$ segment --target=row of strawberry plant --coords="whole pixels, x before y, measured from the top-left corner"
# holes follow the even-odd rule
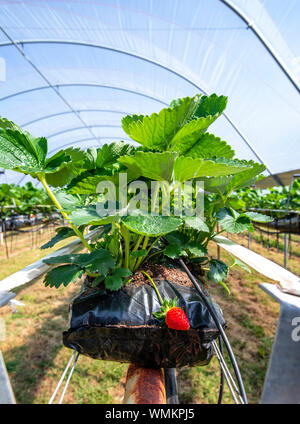
[[[30,215],[42,212],[49,213],[54,209],[52,204],[50,204],[48,196],[43,189],[34,187],[31,182],[28,182],[22,186],[19,186],[15,184],[0,184],[0,211],[1,215],[0,218],[3,218],[22,214]]]

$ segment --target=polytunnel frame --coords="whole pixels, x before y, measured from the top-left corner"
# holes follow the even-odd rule
[[[77,114],[78,113],[91,113],[96,112],[113,113],[125,115],[129,115],[133,114],[131,112],[121,111],[110,109],[76,109]],[[50,118],[59,116],[67,114],[71,114],[74,112],[70,111],[62,111],[57,113],[46,115],[43,116],[28,122],[21,124],[21,127],[28,126],[46,119],[50,119]]]
[[[149,58],[129,52],[125,50],[110,47],[95,43],[86,42],[71,40],[45,40],[41,39],[27,40],[21,40],[17,41],[13,40],[5,30],[0,26],[1,31],[3,32],[10,41],[0,43],[0,47],[10,46],[14,45],[32,67],[38,72],[47,83],[49,87],[53,89],[56,93],[81,121],[86,128],[87,125],[71,106],[68,101],[64,99],[60,92],[56,89],[56,85],[52,84],[26,55],[23,49],[18,45],[24,46],[24,44],[57,44],[78,45],[88,47],[92,47],[114,52],[136,58],[157,66],[175,75],[189,83],[199,90],[205,95],[209,94],[192,80],[176,71],[175,70]],[[247,138],[233,121],[227,113],[223,112],[225,118],[242,139],[261,164],[264,164],[268,173],[269,173],[278,184],[283,185],[279,177],[272,172],[270,168],[258,153]],[[94,135],[89,128],[89,132],[94,136]]]
[[[265,38],[263,34],[255,24],[254,22],[249,20],[248,16],[236,5],[231,2],[233,1],[227,0],[219,0],[224,4],[240,18],[255,35],[267,50],[272,57],[293,85],[300,95],[300,87],[296,80],[296,78],[291,72],[273,48],[270,42]]]
[[[54,87],[58,89],[64,87],[77,87],[75,86],[104,88],[121,91],[141,96],[168,106],[169,104],[158,98],[139,91],[128,89],[121,87],[108,85],[104,84],[91,83],[87,83],[81,82],[83,83],[67,83],[53,84],[53,88]],[[50,85],[44,85],[46,86],[33,87],[29,89],[16,92],[0,98],[0,101],[4,101],[17,96],[27,94],[33,92],[42,90],[51,89]],[[75,112],[69,111],[73,114]]]
[[[47,139],[55,137],[59,135],[64,134],[69,132],[81,130],[87,128],[84,126],[80,126],[82,127],[72,127],[67,129],[61,130],[57,132],[45,136]],[[122,126],[121,125],[105,124],[93,124],[95,125],[90,125],[87,127],[92,128],[122,128]],[[98,137],[99,139],[103,137]]]

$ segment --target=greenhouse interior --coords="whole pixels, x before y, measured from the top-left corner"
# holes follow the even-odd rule
[[[163,419],[173,417],[172,412],[179,404],[187,419],[193,420],[204,404],[300,404],[300,1],[289,0],[0,0],[0,404],[106,404],[103,417],[130,421],[164,411]],[[142,404],[167,404],[169,409],[140,409]],[[116,403],[119,416],[111,408]]]

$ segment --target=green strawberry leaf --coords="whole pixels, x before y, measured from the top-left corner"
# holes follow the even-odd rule
[[[227,184],[226,189],[226,194],[229,194],[231,191],[250,186],[252,184],[256,181],[258,176],[266,169],[265,165],[259,164],[252,161],[238,161],[242,164],[246,165],[248,167],[242,173],[234,175]]]
[[[249,219],[253,221],[258,222],[264,223],[271,222],[275,219],[271,217],[266,215],[254,212],[245,212],[241,214],[241,216],[245,216],[249,218]]]
[[[185,245],[188,241],[188,237],[183,233],[179,231],[174,231],[166,235],[166,238],[169,244],[179,245],[180,246]]]
[[[59,242],[67,238],[71,237],[76,236],[75,232],[74,231],[71,227],[58,227],[60,228],[56,228],[55,230],[57,234],[49,241],[45,244],[41,246],[41,249],[47,249],[52,247]]]
[[[22,129],[12,122],[4,118],[0,118],[0,167],[7,169],[14,170],[27,174],[31,174],[35,177],[37,173],[43,169],[47,152],[47,140],[44,138],[35,138],[30,134]]]
[[[117,160],[120,156],[131,155],[135,151],[135,147],[132,145],[126,144],[122,141],[118,142],[114,142],[109,144],[104,144],[99,150],[98,148],[96,163],[97,168],[104,168],[109,166],[117,162]]]
[[[201,117],[195,120],[191,120],[190,122],[185,124],[175,135],[172,139],[171,150],[178,152],[182,155],[187,154],[185,155],[190,156],[189,151],[206,131],[211,124],[216,120],[218,116],[216,115],[214,116]]]
[[[174,175],[175,181],[183,182],[194,178],[212,176],[216,177],[239,173],[247,169],[246,165],[241,164],[233,160],[223,159],[225,160],[214,159],[216,160],[195,159],[188,157],[181,156],[176,158],[174,166]]]
[[[189,250],[191,254],[197,257],[203,257],[207,255],[207,249],[202,245],[198,242],[194,241],[191,241],[184,246],[184,250],[185,249]]]
[[[76,264],[93,273],[97,273],[100,275],[107,275],[108,272],[115,267],[115,262],[113,257],[111,253],[105,249],[97,249],[90,253],[82,254],[78,255],[76,260]]]
[[[199,137],[198,137],[197,141],[193,144],[189,150],[185,151],[184,155],[194,158],[200,158],[209,159],[215,157],[220,157],[224,158],[229,159],[233,158],[235,152],[226,142],[215,136],[212,134],[206,133]]]
[[[227,277],[229,269],[228,265],[222,261],[217,259],[211,259],[209,262],[209,267],[210,269],[207,275],[208,278],[213,281],[219,283],[224,281]]]
[[[234,257],[234,262],[231,266],[231,267],[236,266],[238,266],[246,271],[251,274],[251,271],[247,265],[243,262]]]
[[[195,216],[190,217],[188,216],[183,216],[182,219],[185,223],[186,227],[190,228],[203,232],[209,233],[209,229],[205,222],[199,217]]]
[[[138,121],[140,121],[142,122],[144,118],[144,115],[126,115],[122,120],[122,126],[124,131],[129,135],[130,131],[130,125]]]
[[[180,218],[169,216],[163,216],[141,215],[135,216],[127,216],[122,218],[122,221],[129,230],[133,232],[141,235],[155,237],[160,236],[166,234],[175,230],[180,226],[182,222]]]
[[[119,290],[122,286],[124,282],[123,278],[130,276],[132,274],[130,270],[126,268],[115,268],[110,275],[106,277],[104,282],[106,288],[112,291]]]
[[[50,264],[60,264],[60,263],[76,265],[78,267],[83,270],[87,270],[93,273],[97,273],[102,276],[108,274],[109,270],[115,268],[115,263],[114,259],[112,255],[109,251],[100,248],[90,253],[76,254],[71,254],[53,257],[44,259],[43,262]]]
[[[126,166],[138,175],[149,178],[153,180],[160,181],[166,181],[171,182],[172,178],[174,162],[177,155],[176,153],[166,152],[162,153],[142,152],[137,152],[132,156],[125,156],[119,158],[119,162]]]
[[[71,264],[73,265],[64,265],[54,268],[47,273],[44,280],[45,286],[55,287],[58,288],[63,284],[65,286],[72,282],[76,282],[82,276],[83,272],[77,265]]]
[[[194,118],[205,117],[210,115],[212,116],[216,115],[220,116],[225,109],[226,107],[228,98],[225,96],[218,96],[215,94],[213,94],[209,96],[205,95],[201,96],[201,99],[194,114]]]
[[[251,229],[251,222],[250,218],[242,214],[242,216],[230,208],[223,208],[218,211],[217,216],[218,221],[221,226],[222,230],[232,233],[240,233],[246,230]]]
[[[123,130],[134,140],[138,142],[148,149],[163,151],[167,150],[169,144],[174,136],[192,116],[197,104],[198,99],[186,97],[187,98],[182,99],[180,104],[172,108],[166,108],[161,110],[159,114],[154,113],[150,116],[136,116],[123,118],[122,123]]]
[[[242,172],[233,176],[232,175],[224,176],[212,177],[205,178],[203,177],[198,179],[204,182],[204,190],[208,192],[215,193],[224,193],[226,190],[226,188],[231,180],[236,176],[238,175],[242,175],[245,171]]]
[[[140,249],[142,250],[138,250],[134,252],[130,253],[130,256],[133,258],[139,258],[145,256],[147,254],[147,250],[145,249]]]
[[[165,249],[164,252],[165,255],[172,259],[175,259],[180,257],[181,256],[187,256],[187,254],[185,250],[178,244],[168,244]]]
[[[120,219],[118,215],[111,215],[107,212],[105,215],[101,216],[99,214],[99,209],[97,209],[96,205],[89,205],[89,206],[78,208],[72,211],[72,212],[69,216],[70,221],[77,226],[82,225],[104,225],[112,223],[117,221]]]
[[[82,170],[85,166],[85,164],[88,159],[87,153],[82,151],[78,148],[67,148],[69,149],[62,150],[58,153],[62,159],[63,157],[68,158],[69,156],[70,160],[66,160],[64,164],[57,170],[46,174],[46,179],[49,184],[54,187],[62,187],[71,182]],[[53,163],[53,157],[52,159],[52,165]]]

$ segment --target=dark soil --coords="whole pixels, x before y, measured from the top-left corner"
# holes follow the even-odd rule
[[[155,282],[155,279],[163,280],[167,280],[178,284],[182,286],[188,287],[192,287],[193,285],[186,273],[178,268],[172,267],[168,267],[165,265],[147,262],[143,265],[143,269],[135,272],[132,277],[130,284],[134,284],[137,287],[147,284],[151,286],[151,282],[149,280],[141,271],[145,271]]]

